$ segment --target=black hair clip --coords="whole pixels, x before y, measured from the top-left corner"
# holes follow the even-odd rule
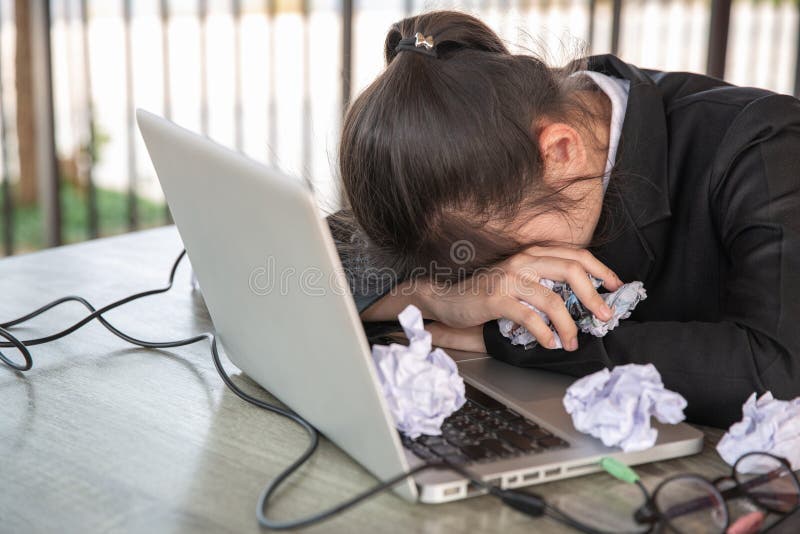
[[[404,50],[411,51],[434,57],[437,57],[434,40],[432,36],[424,36],[421,32],[417,32],[414,37],[406,38],[400,40],[395,48],[395,52],[406,51]]]

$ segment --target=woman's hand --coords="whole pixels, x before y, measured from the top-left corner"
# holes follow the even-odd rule
[[[567,282],[585,307],[602,320],[612,318],[612,311],[599,295],[587,275],[602,279],[604,287],[613,291],[623,284],[616,274],[586,250],[563,247],[533,247],[491,268],[477,272],[471,278],[455,284],[411,283],[415,302],[425,316],[455,329],[472,329],[465,332],[439,329],[438,336],[452,342],[443,346],[458,344],[476,350],[483,346],[482,335],[478,344],[476,332],[486,322],[503,317],[526,327],[542,347],[555,348],[554,336],[550,328],[538,314],[519,301],[525,301],[545,314],[559,335],[565,350],[577,350],[577,328],[560,296],[538,283],[541,278]]]

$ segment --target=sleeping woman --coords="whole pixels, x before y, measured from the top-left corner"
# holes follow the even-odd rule
[[[467,14],[442,11],[407,18],[393,25],[385,40],[386,70],[354,101],[347,114],[341,139],[340,170],[348,208],[329,219],[364,323],[393,320],[408,303],[419,307],[438,346],[487,353],[505,362],[578,376],[625,363],[654,363],[667,386],[687,397],[689,421],[723,427],[740,418],[742,402],[752,393],[771,390],[778,399],[800,396],[800,101],[761,89],[738,87],[703,75],[642,69],[609,54],[577,60],[563,68],[552,68],[533,56],[512,54],[486,25]],[[580,333],[562,298],[539,283],[540,278],[568,283],[584,307],[603,321],[613,314],[598,292],[615,291],[625,282],[642,281],[648,293],[630,317],[602,338]],[[526,328],[537,341],[527,347],[510,343],[498,330],[499,317]],[[589,275],[603,281],[597,289]],[[556,348],[555,330],[563,348]]]

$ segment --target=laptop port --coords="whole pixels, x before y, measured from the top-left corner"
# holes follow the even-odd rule
[[[570,472],[587,469],[594,468],[598,466],[598,462],[594,462],[592,463],[575,465],[567,467],[567,471]]]
[[[561,473],[561,469],[560,467],[558,468],[550,469],[545,471],[544,473],[544,477],[550,477],[559,475]]]
[[[518,479],[518,476],[514,475],[516,476],[512,476],[507,479],[506,484],[512,484],[517,483]]]
[[[445,488],[443,492],[443,496],[448,497],[456,495],[460,493],[461,491],[461,486],[451,486],[453,487]]]
[[[522,478],[523,482],[526,482],[538,479],[540,475],[541,474],[537,471],[538,472],[532,472],[524,474]]]

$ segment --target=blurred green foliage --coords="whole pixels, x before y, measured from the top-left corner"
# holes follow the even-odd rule
[[[68,182],[62,182],[61,187],[62,235],[64,244],[82,241],[89,238],[88,225],[88,207],[86,190]],[[128,231],[128,193],[102,189],[96,189],[97,198],[99,229],[101,236],[115,235]],[[28,252],[43,247],[42,220],[41,211],[37,205],[27,206],[18,205],[13,209],[14,253]],[[139,227],[143,229],[162,225],[166,223],[165,204],[137,197],[137,211],[139,218]],[[3,217],[0,217],[0,236],[3,229]],[[3,193],[0,189],[0,205],[2,205]],[[0,244],[0,255],[4,254]]]

